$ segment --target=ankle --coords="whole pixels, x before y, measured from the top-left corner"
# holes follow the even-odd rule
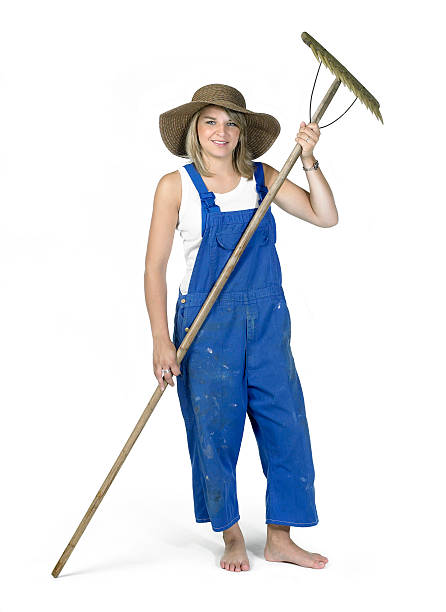
[[[280,540],[286,539],[290,539],[290,526],[287,525],[269,524],[267,526],[267,541],[282,539]]]
[[[243,540],[243,535],[239,526],[238,523],[236,523],[228,529],[222,532],[225,543],[231,543],[231,542]]]

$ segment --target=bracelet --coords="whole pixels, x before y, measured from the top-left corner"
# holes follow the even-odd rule
[[[318,160],[316,160],[313,165],[313,166],[309,168],[304,168],[306,167],[302,166],[304,171],[307,172],[313,170],[317,170],[319,168],[319,164]]]

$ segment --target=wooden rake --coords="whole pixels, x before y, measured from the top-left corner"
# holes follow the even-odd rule
[[[285,163],[273,184],[247,227],[197,315],[177,351],[177,361],[179,365],[205,320],[252,236],[293,166],[302,152],[301,144],[297,143]],[[341,83],[348,87],[373,114],[383,123],[378,101],[374,97],[341,63],[311,36],[304,31],[300,37],[312,50],[316,58],[323,63],[336,77],[311,118],[311,122],[319,123]],[[140,434],[167,386],[167,382],[162,391],[158,384],[149,402],[116,460],[57,563],[52,571],[52,576],[57,578],[76,545]]]

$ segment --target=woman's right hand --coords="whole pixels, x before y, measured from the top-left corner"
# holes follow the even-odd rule
[[[154,340],[153,349],[153,371],[161,389],[164,390],[164,381],[166,381],[169,385],[174,386],[172,375],[182,375],[176,358],[177,349],[169,337],[165,339]],[[164,373],[164,380],[161,370],[170,368],[170,371]]]

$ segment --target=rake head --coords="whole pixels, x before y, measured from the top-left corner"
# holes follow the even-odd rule
[[[349,71],[331,54],[307,32],[303,32],[301,35],[302,40],[310,47],[317,60],[322,62],[343,84],[349,88],[364,105],[383,123],[383,119],[379,110],[379,103],[376,99]]]

